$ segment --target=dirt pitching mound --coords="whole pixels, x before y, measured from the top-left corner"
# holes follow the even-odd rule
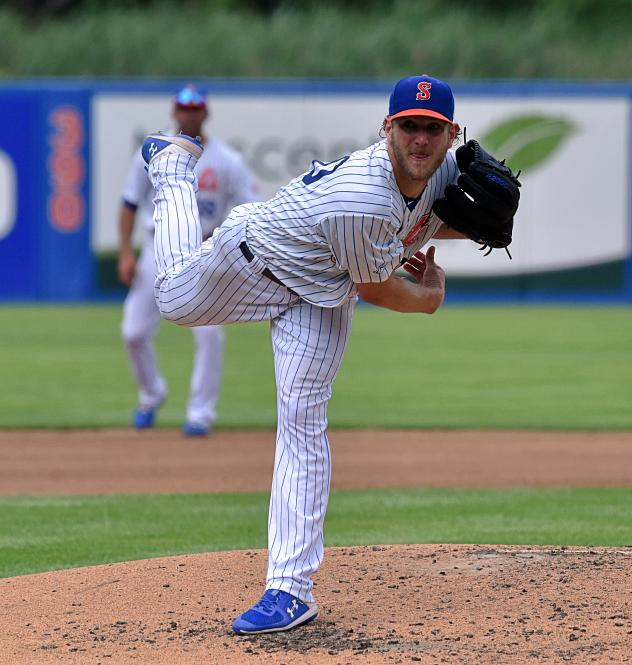
[[[632,549],[525,548],[427,545],[328,549],[322,570],[314,577],[320,612],[317,622],[287,634],[243,638],[231,634],[230,621],[260,597],[267,555],[260,551],[219,553],[145,560],[0,580],[0,665],[201,665],[230,664],[341,665],[418,662],[431,664],[632,663]],[[332,431],[331,438],[334,463],[332,485],[335,489],[386,487],[501,487],[632,486],[632,432],[548,432]],[[217,432],[206,441],[189,441],[172,431],[93,430],[66,432],[0,431],[0,483],[4,495],[57,495],[103,493],[252,491],[269,489],[274,455],[274,432]]]
[[[632,549],[538,548],[422,545],[328,548],[323,568],[314,579],[320,614],[315,623],[285,634],[239,638],[230,631],[231,620],[260,596],[266,556],[264,551],[227,552],[145,560],[18,577],[0,580],[0,662],[13,665],[70,664],[194,665],[224,663],[327,664],[428,663],[632,663],[632,596],[628,582],[632,577]]]

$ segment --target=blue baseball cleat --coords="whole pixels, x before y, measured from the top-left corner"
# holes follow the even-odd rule
[[[189,437],[203,437],[209,434],[210,428],[201,424],[189,421],[184,423],[181,429],[182,434]]]
[[[253,634],[285,631],[305,624],[315,619],[318,611],[315,603],[307,603],[288,593],[280,590],[268,589],[257,603],[250,609],[236,618],[232,625],[233,631],[238,634]]]
[[[170,153],[179,154],[191,155],[197,160],[202,154],[204,148],[199,140],[183,134],[174,135],[172,136],[157,133],[148,136],[141,147],[141,153],[144,160],[148,165],[156,156]]]
[[[148,408],[150,409],[137,408],[133,414],[133,426],[137,429],[147,429],[153,427],[155,418],[156,409]]]

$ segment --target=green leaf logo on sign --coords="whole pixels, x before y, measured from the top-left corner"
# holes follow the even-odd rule
[[[495,126],[484,135],[480,141],[482,145],[499,159],[505,159],[511,168],[515,171],[520,170],[524,173],[533,170],[545,162],[575,130],[574,126],[568,121],[562,118],[540,115],[525,115],[511,118]]]

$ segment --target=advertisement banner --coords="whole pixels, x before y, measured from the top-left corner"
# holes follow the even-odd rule
[[[39,167],[44,150],[37,142],[37,129],[39,125],[39,95],[34,92],[1,91],[0,96],[0,294],[6,298],[31,298],[37,293],[39,283],[37,265],[39,258],[39,246],[38,229],[31,221],[41,217],[42,209],[40,202],[43,196],[44,169]],[[19,130],[16,124],[19,113]]]
[[[89,158],[89,114],[91,91],[57,88],[0,90],[0,296],[7,299],[36,300],[85,300],[93,294],[93,257],[90,244]]]
[[[475,138],[517,170],[521,168],[522,202],[516,219],[511,261],[503,251],[483,258],[472,242],[439,242],[438,256],[452,278],[500,278],[582,270],[595,266],[611,266],[621,282],[625,261],[630,253],[630,100],[626,95],[572,96],[559,92],[496,95],[491,91],[473,94],[455,87],[456,117],[469,138]],[[308,168],[313,159],[330,161],[379,139],[388,93],[368,93],[246,95],[222,93],[209,95],[211,115],[207,130],[232,144],[243,154],[258,179],[264,199],[272,196],[277,189]],[[128,159],[146,133],[170,126],[170,95],[116,94],[97,94],[94,102],[95,212],[93,243],[98,252],[116,247],[116,213]]]
[[[461,138],[477,138],[488,150],[521,172],[522,200],[515,222],[512,261],[502,250],[485,257],[471,241],[438,241],[437,260],[447,269],[449,293],[532,300],[598,298],[632,302],[631,218],[632,86],[521,83],[455,84],[456,118],[463,131]],[[148,133],[171,129],[172,96],[184,82],[66,82],[46,81],[0,85],[0,298],[7,300],[80,300],[121,296],[124,290],[117,280],[118,217],[122,190],[132,156]],[[205,133],[225,140],[243,155],[257,179],[262,198],[269,198],[291,179],[309,169],[312,160],[331,161],[379,140],[391,85],[367,82],[197,82],[208,94],[210,114]]]

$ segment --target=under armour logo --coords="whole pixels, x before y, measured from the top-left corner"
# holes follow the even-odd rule
[[[295,611],[299,608],[298,603],[295,598],[287,609],[287,613],[291,616],[289,617],[294,618],[294,615]]]
[[[372,272],[379,275],[382,272],[387,270],[387,267],[385,263],[383,263],[378,265],[377,265],[375,269]]]
[[[158,150],[157,146],[153,141],[150,145],[149,150],[150,155],[153,157],[157,151]]]

